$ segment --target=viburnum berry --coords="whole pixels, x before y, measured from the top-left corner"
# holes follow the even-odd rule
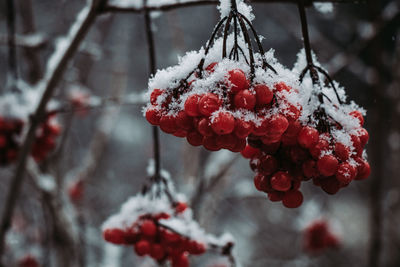
[[[184,106],[184,111],[190,116],[195,117],[200,115],[199,107],[200,95],[194,94],[195,95],[190,95],[186,100]]]
[[[273,98],[273,93],[267,85],[262,84],[258,84],[254,86],[254,89],[256,93],[256,105],[261,107],[270,104]]]
[[[309,148],[309,151],[313,158],[315,159],[319,159],[321,154],[329,149],[329,142],[324,138],[320,136],[320,137],[317,143],[316,143]]]
[[[187,204],[184,202],[178,202],[175,208],[175,210],[177,213],[181,213],[185,211],[187,208]]]
[[[107,229],[103,232],[103,236],[105,240],[111,243],[116,244],[125,244],[125,232],[122,230],[117,228],[113,228],[111,229]]]
[[[211,122],[211,126],[215,133],[220,135],[227,134],[233,132],[235,125],[235,120],[232,114],[231,114],[227,112],[219,112],[213,119]]]
[[[151,250],[151,246],[149,242],[146,240],[141,240],[134,245],[134,249],[137,255],[142,256],[148,255],[149,254]]]
[[[150,256],[156,260],[162,260],[165,256],[165,251],[163,247],[161,245],[157,244],[152,244],[150,250]]]
[[[247,137],[252,131],[253,129],[253,125],[251,122],[245,121],[241,119],[236,119],[235,122],[234,132],[237,137],[242,139]]]
[[[345,184],[347,184],[349,183],[355,178],[356,174],[356,169],[348,163],[346,162],[344,162],[340,164],[336,172],[336,177],[338,180],[339,181]]]
[[[205,116],[209,116],[214,112],[216,111],[221,107],[222,103],[221,99],[215,94],[211,93],[206,93],[208,94],[203,95],[200,100],[198,105],[198,109],[201,114]]]
[[[218,64],[217,62],[212,62],[214,63],[210,63],[205,69],[208,73],[213,73],[215,69]]]
[[[319,136],[319,135],[318,131],[314,128],[308,126],[304,126],[300,131],[298,135],[298,142],[301,146],[305,148],[309,148],[311,147],[318,142]]]
[[[165,90],[155,89],[154,89],[151,94],[150,98],[150,102],[152,105],[156,105],[157,104],[157,100],[159,96],[163,94]]]
[[[279,92],[285,91],[290,92],[290,91],[292,88],[284,83],[285,82],[278,82],[280,83],[276,83],[274,86],[276,91],[277,90]]]
[[[358,162],[357,170],[357,174],[356,178],[357,180],[361,180],[365,179],[369,176],[371,171],[370,166],[368,162],[360,158],[356,158],[357,164]]]
[[[150,108],[146,110],[145,116],[148,122],[153,125],[159,125],[161,117],[160,111],[155,108]]]
[[[349,159],[350,155],[350,151],[349,147],[348,147],[343,144],[339,142],[338,141],[335,145],[335,154],[341,161],[345,161]]]
[[[319,172],[324,176],[330,176],[335,175],[336,172],[338,167],[338,160],[332,155],[325,155],[317,161],[317,167]]]
[[[249,82],[247,79],[245,74],[242,70],[238,69],[235,69],[228,72],[228,80],[231,86],[231,88],[230,86],[231,92],[236,93],[242,90],[248,89],[250,86]]]
[[[245,149],[241,151],[242,156],[245,158],[250,159],[254,157],[258,152],[259,154],[259,149],[251,147],[252,146],[246,145]]]
[[[141,230],[144,235],[147,236],[151,237],[155,236],[157,232],[157,228],[154,222],[150,220],[146,220],[142,223],[141,228]]]
[[[234,98],[234,104],[236,108],[241,108],[249,110],[251,110],[255,107],[256,103],[256,96],[250,91],[246,89],[247,90],[243,90],[237,93]]]
[[[273,135],[277,134],[278,135],[282,135],[287,129],[289,125],[289,123],[285,116],[279,114],[272,116],[268,121],[268,125],[269,129],[268,130],[268,134]]]
[[[278,162],[275,157],[274,157],[270,155],[265,155],[261,157],[260,160],[258,167],[259,171],[266,175],[270,175],[274,173],[278,168]],[[282,174],[277,174],[280,175]]]
[[[83,180],[78,180],[76,181],[75,181],[69,186],[68,191],[69,198],[74,202],[80,201],[82,198],[84,194],[84,184]]]
[[[192,117],[190,117],[185,111],[181,111],[176,115],[175,122],[176,120],[176,125],[180,128],[188,131],[189,130],[193,129],[193,121]]]
[[[341,185],[339,181],[333,176],[330,177],[321,179],[320,180],[320,185],[323,190],[327,193],[332,195],[337,193],[341,187]]]
[[[268,197],[270,201],[275,202],[282,201],[283,198],[285,194],[284,192],[274,191],[276,192],[268,192]]]
[[[208,137],[208,136],[203,138],[203,146],[207,149],[211,151],[217,151],[221,149],[221,146],[217,143],[217,139],[216,136],[212,136]]]
[[[209,137],[214,135],[214,132],[212,127],[211,126],[209,119],[205,118],[203,118],[198,122],[197,127],[197,129],[200,134],[204,136],[208,136]]]
[[[350,115],[358,120],[360,124],[360,126],[363,126],[364,124],[364,118],[361,112],[357,110],[353,111],[349,113]]]
[[[288,191],[284,193],[282,200],[283,205],[288,208],[296,208],[300,206],[302,204],[303,200],[303,196],[301,192],[296,190],[291,190],[293,191]]]
[[[272,176],[270,181],[272,188],[278,191],[284,191],[282,192],[288,191],[291,187],[292,183],[291,182],[291,178],[289,174],[286,172],[281,171],[277,172],[273,175]]]
[[[203,135],[196,131],[191,131],[193,132],[188,133],[186,137],[189,144],[191,144],[193,146],[199,146],[203,144]]]

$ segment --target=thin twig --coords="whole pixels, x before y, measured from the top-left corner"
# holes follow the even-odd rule
[[[15,173],[11,182],[6,199],[0,226],[0,257],[3,255],[5,244],[6,233],[9,229],[16,202],[19,196],[20,190],[24,179],[26,162],[35,139],[36,131],[40,124],[46,113],[46,107],[54,92],[56,87],[62,76],[66,68],[68,63],[77,50],[81,42],[84,38],[97,17],[99,8],[106,3],[106,0],[93,0],[89,9],[86,6],[78,18],[78,24],[71,28],[71,32],[69,34],[70,42],[59,58],[54,67],[49,68],[42,84],[43,95],[32,119],[27,133],[21,148]]]
[[[12,90],[16,90],[15,84],[18,78],[17,59],[16,47],[15,40],[15,20],[16,14],[14,0],[7,0],[6,4],[7,26],[7,32],[8,54],[8,65],[9,71],[7,79],[7,84]]]

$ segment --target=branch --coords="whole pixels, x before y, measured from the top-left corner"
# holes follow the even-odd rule
[[[169,4],[159,5],[148,5],[146,8],[142,5],[128,5],[123,1],[119,2],[115,0],[105,6],[102,12],[113,12],[136,13],[140,13],[146,11],[168,11],[180,8],[191,7],[195,6],[218,5],[220,1],[214,0],[189,0],[182,2],[177,1],[173,1]],[[308,0],[306,4],[310,5],[315,2],[328,3],[363,3],[367,0]],[[286,3],[297,4],[298,0],[252,0],[251,3]]]
[[[53,95],[54,91],[64,72],[68,63],[77,50],[81,42],[84,38],[97,17],[99,8],[105,4],[106,0],[93,0],[90,7],[85,7],[79,14],[75,23],[73,24],[67,37],[62,43],[59,43],[55,52],[49,60],[46,73],[39,89],[44,92],[35,113],[32,118],[30,126],[21,148],[15,173],[10,186],[6,199],[0,226],[0,256],[3,255],[5,244],[5,237],[10,225],[14,210],[25,175],[25,165],[35,139],[36,130],[45,116],[47,104]]]
[[[15,9],[14,0],[6,0],[7,34],[8,56],[8,70],[9,72],[7,76],[7,87],[11,88],[12,90],[16,90],[15,83],[18,78],[17,57],[15,41],[15,21],[16,13]]]

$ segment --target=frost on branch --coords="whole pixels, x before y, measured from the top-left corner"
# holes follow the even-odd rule
[[[206,233],[193,219],[191,210],[184,201],[184,196],[174,191],[168,173],[162,172],[165,174],[158,178],[154,176],[150,179],[152,183],[148,186],[144,186],[142,193],[130,198],[122,206],[119,212],[106,220],[102,226],[104,239],[111,243],[119,245],[133,245],[137,255],[142,256],[149,256],[160,263],[170,261],[173,267],[189,266],[188,254],[199,255],[204,253],[211,248],[222,247],[229,243],[233,244],[231,237],[226,235],[218,238]],[[149,171],[151,174],[153,171],[150,166]]]

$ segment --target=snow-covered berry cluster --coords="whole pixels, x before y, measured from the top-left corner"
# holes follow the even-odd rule
[[[148,256],[152,258],[160,264],[169,261],[173,267],[185,267],[189,266],[189,255],[200,255],[206,252],[210,247],[222,247],[227,243],[233,244],[231,239],[223,238],[219,239],[205,232],[193,219],[191,210],[187,205],[184,199],[184,196],[175,192],[168,176],[165,172],[163,177],[156,179],[152,177],[150,187],[145,186],[142,193],[130,198],[127,202],[122,205],[120,212],[107,219],[102,228],[104,239],[111,243],[119,245],[132,245],[137,256]]]
[[[322,219],[311,222],[304,230],[304,237],[303,242],[304,250],[310,253],[318,253],[330,248],[337,248],[340,244],[340,240],[338,236],[331,230],[327,221]]]
[[[158,71],[149,83],[149,96],[150,102],[145,110],[145,117],[151,124],[159,126],[165,132],[180,137],[185,137],[190,144],[196,146],[203,145],[207,150],[215,151],[222,149],[228,149],[233,152],[239,152],[243,150],[246,144],[246,138],[250,135],[254,135],[267,138],[276,134],[274,130],[282,117],[287,117],[289,121],[295,119],[301,114],[294,95],[299,91],[292,88],[297,86],[294,77],[277,62],[272,51],[267,54],[268,61],[282,73],[289,74],[285,77],[278,75],[271,69],[263,68],[263,59],[260,54],[255,54],[255,68],[253,72],[245,60],[233,60],[222,58],[218,52],[222,40],[218,39],[205,59],[206,67],[202,71],[198,64],[204,54],[203,50],[196,52],[191,52],[181,59],[178,65],[167,69]]]
[[[203,242],[181,235],[171,230],[163,224],[173,217],[179,217],[186,209],[186,204],[180,201],[176,206],[172,214],[164,212],[153,214],[148,213],[139,216],[136,221],[126,228],[105,228],[103,235],[105,240],[114,244],[134,245],[134,249],[137,255],[142,256],[151,256],[154,260],[162,262],[167,259],[171,261],[173,267],[179,267],[188,266],[189,264],[187,257],[189,254],[196,255],[202,254],[206,251],[206,247]]]
[[[344,90],[340,88],[333,93],[333,89],[327,86],[321,88],[322,98],[330,99],[321,103],[319,96],[315,94],[314,86],[305,81],[300,88],[301,117],[288,121],[281,118],[279,123],[273,129],[278,133],[276,137],[260,138],[249,136],[247,146],[242,152],[243,157],[250,159],[250,166],[256,173],[254,180],[256,188],[260,191],[266,192],[271,201],[282,201],[285,207],[294,208],[300,206],[303,200],[303,195],[299,190],[301,182],[312,179],[314,184],[320,187],[329,194],[336,194],[340,188],[346,187],[352,180],[361,180],[367,178],[370,173],[370,167],[366,159],[364,148],[369,138],[368,133],[363,127],[364,120],[361,109],[354,104],[343,104],[341,100],[345,99]],[[336,101],[331,100],[337,96]]]

